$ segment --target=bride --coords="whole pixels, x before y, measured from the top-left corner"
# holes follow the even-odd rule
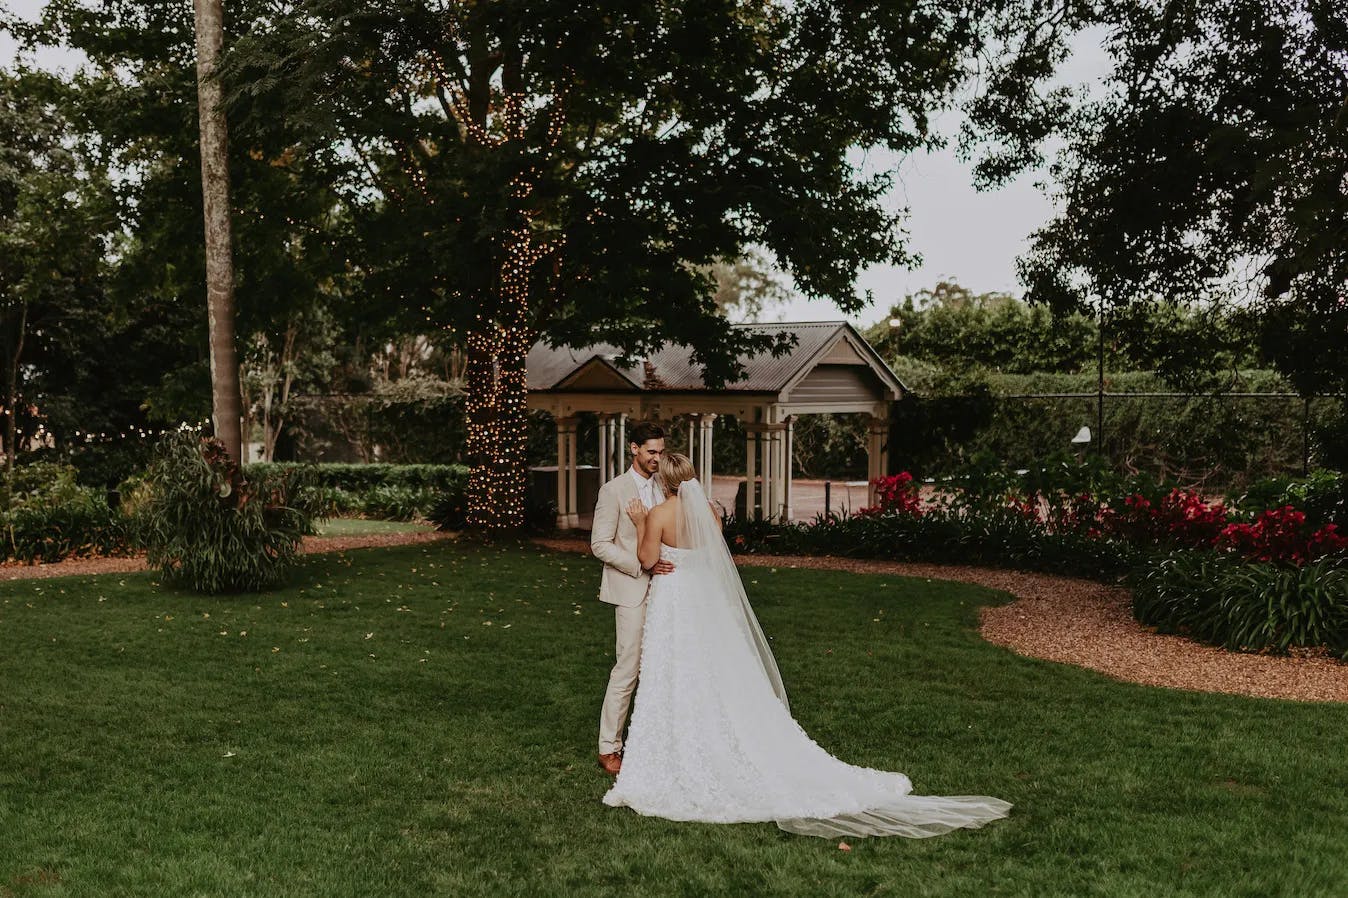
[[[917,838],[939,835],[957,828],[974,828],[1008,815],[1011,805],[995,798],[914,796],[907,776],[845,764],[817,745],[792,718],[775,660],[750,606],[713,510],[687,456],[667,452],[660,460],[658,477],[669,499],[648,511],[637,501],[627,510],[639,532],[639,558],[644,568],[663,558],[675,564],[674,572],[652,579],[641,652],[639,689],[620,773],[603,802],[671,820],[726,823],[772,821],[788,832],[825,837],[898,835]]]

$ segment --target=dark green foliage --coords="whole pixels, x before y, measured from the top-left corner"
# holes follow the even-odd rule
[[[1015,509],[1003,508],[978,511],[932,510],[919,517],[906,515],[844,515],[818,519],[813,523],[773,524],[764,522],[728,520],[724,530],[733,551],[747,553],[826,555],[902,561],[922,561],[950,564],[973,564],[1027,570],[1047,571],[1112,581],[1127,572],[1136,561],[1140,551],[1121,541],[1087,537],[1076,533],[1048,533]]]
[[[1252,515],[1265,510],[1290,506],[1305,513],[1308,524],[1315,527],[1328,523],[1335,523],[1342,529],[1348,529],[1348,474],[1326,471],[1318,471],[1305,478],[1276,478],[1254,483],[1235,502],[1240,509]]]
[[[1328,558],[1299,566],[1248,562],[1232,555],[1187,550],[1160,557],[1146,564],[1133,585],[1133,612],[1140,622],[1232,650],[1286,652],[1289,648],[1326,646],[1339,657],[1348,658],[1348,568],[1342,559]]]
[[[1070,441],[1082,425],[1096,431],[1096,398],[1008,398],[1034,393],[1091,393],[1097,387],[1094,375],[960,373],[900,358],[893,367],[917,395],[894,404],[890,456],[896,465],[927,477],[956,472],[982,453],[990,454],[1010,468],[1032,468],[1072,448]],[[1155,479],[1166,478],[1218,488],[1239,487],[1256,479],[1302,471],[1304,459],[1303,402],[1295,398],[1254,398],[1198,394],[1186,397],[1106,396],[1103,437],[1094,432],[1089,454],[1101,452],[1117,470],[1140,470]],[[1107,390],[1118,393],[1171,392],[1177,388],[1158,375],[1145,372],[1107,372]],[[1278,392],[1289,390],[1289,384],[1272,371],[1241,371],[1228,376],[1223,391]],[[1325,398],[1311,402],[1311,426],[1336,418],[1340,400]],[[1321,462],[1320,443],[1312,440],[1312,466]]]
[[[271,476],[278,473],[302,470],[311,471],[316,486],[357,493],[380,487],[441,490],[453,488],[463,483],[468,475],[468,469],[463,465],[360,463],[326,463],[313,465],[284,462],[269,463],[259,462],[244,466],[246,476]]]
[[[250,477],[261,472],[270,475],[301,470],[310,471],[328,513],[336,515],[356,515],[379,519],[408,521],[426,518],[441,524],[436,511],[446,503],[461,503],[466,489],[469,469],[460,465],[410,464],[339,464],[301,465],[294,463],[255,463],[245,468]]]
[[[367,517],[386,520],[408,521],[426,517],[446,491],[426,488],[384,485],[375,487],[355,495],[359,505],[359,513]]]
[[[1348,75],[1348,5],[1322,0],[1178,0],[1167,3],[1091,4],[1113,64],[1105,84],[1077,94],[1078,103],[1045,104],[1037,132],[1011,116],[991,116],[986,124],[1005,133],[1046,133],[1055,117],[1065,130],[1065,150],[1051,171],[1058,185],[1057,217],[1037,232],[1020,269],[1030,297],[1065,311],[1104,304],[1111,309],[1172,300],[1242,306],[1261,303],[1255,328],[1262,355],[1304,393],[1342,391],[1348,382],[1341,351],[1348,339],[1348,193],[1342,186],[1348,163],[1348,117],[1342,112]],[[1175,356],[1207,355],[1207,340],[1173,346]]]
[[[78,486],[75,471],[70,467],[47,463],[35,463],[15,468],[14,492],[7,509],[0,511],[0,526],[3,530],[3,544],[0,548],[0,558],[30,563],[52,563],[73,555],[110,555],[130,551],[130,529],[123,515],[110,506],[105,490]]]
[[[137,511],[137,532],[146,549],[149,564],[161,570],[169,581],[203,593],[257,591],[279,584],[296,559],[303,536],[313,533],[312,519],[321,509],[321,495],[309,470],[300,468],[243,473],[232,463],[220,442],[185,431],[166,436],[156,459],[147,473],[150,494]]]
[[[1030,304],[1005,293],[977,294],[953,281],[941,281],[933,288],[910,294],[865,334],[886,358],[904,357],[942,366],[949,377],[970,369],[1009,374],[1090,374],[1096,370],[1100,333],[1099,318],[1076,311],[1055,312],[1048,306]],[[1208,306],[1165,304],[1139,304],[1113,311],[1105,324],[1105,365],[1108,370],[1154,370],[1169,379],[1197,385],[1218,377],[1232,369],[1258,367],[1260,360],[1251,322],[1247,315],[1230,315]]]

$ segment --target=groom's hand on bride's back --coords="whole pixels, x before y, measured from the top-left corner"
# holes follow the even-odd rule
[[[660,575],[672,573],[675,569],[674,564],[666,559],[661,559],[654,564],[648,571],[654,575]]]

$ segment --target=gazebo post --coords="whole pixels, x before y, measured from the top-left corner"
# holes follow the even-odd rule
[[[761,503],[761,519],[772,521],[776,509],[776,496],[775,483],[777,474],[774,463],[774,434],[769,425],[764,425],[759,438],[761,458],[761,486],[762,490]]]
[[[695,462],[699,473],[699,478],[702,482],[709,497],[712,489],[713,429],[716,414],[702,414],[700,418],[699,457]]]
[[[867,505],[874,506],[877,502],[877,490],[874,482],[888,473],[888,437],[889,423],[888,418],[874,413],[870,420],[868,435],[868,478]]]
[[[701,427],[701,415],[694,413],[686,415],[688,430],[688,446],[687,455],[696,470],[698,463],[698,438]]]
[[[783,494],[784,520],[788,522],[793,519],[792,498],[792,477],[794,416],[787,416],[785,420],[783,463]]]
[[[745,423],[746,464],[745,513],[745,520],[756,520],[761,518],[756,501],[756,451],[757,425]]]
[[[611,479],[613,475],[613,462],[612,415],[608,413],[600,413],[598,433],[601,484]]]
[[[568,528],[579,528],[577,492],[578,463],[577,442],[577,420],[572,417],[567,433],[568,455],[567,496],[568,502]]]
[[[575,479],[576,475],[576,427],[577,419],[573,417],[561,417],[555,419],[557,430],[557,526],[562,529],[569,529],[577,527],[579,523],[575,509],[576,503]]]
[[[626,413],[619,413],[618,418],[617,443],[616,447],[617,461],[615,475],[625,470],[628,465],[627,457],[628,453],[628,442],[626,438]]]

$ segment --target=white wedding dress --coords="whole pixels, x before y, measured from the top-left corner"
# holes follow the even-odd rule
[[[676,565],[673,573],[655,577],[649,595],[641,657],[639,686],[620,772],[604,803],[671,820],[723,823],[775,821],[784,831],[825,837],[898,836],[927,837],[981,825],[1008,815],[1011,805],[995,798],[914,796],[907,776],[845,764],[818,746],[792,718],[773,656],[750,608],[732,558],[697,480],[679,486],[682,509],[678,542],[686,548],[663,547],[662,556]]]

